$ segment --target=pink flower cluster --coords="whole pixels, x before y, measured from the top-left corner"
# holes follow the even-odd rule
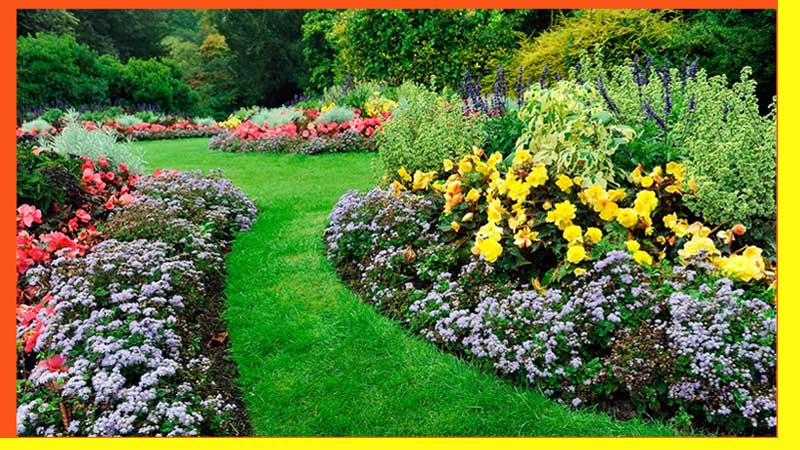
[[[310,121],[302,126],[295,122],[291,122],[272,127],[267,124],[260,126],[249,120],[243,122],[236,128],[229,132],[243,139],[252,140],[263,138],[286,136],[292,137],[299,136],[303,138],[322,137],[322,136],[335,137],[347,130],[351,130],[368,137],[374,135],[376,131],[382,128],[382,122],[390,118],[390,112],[382,112],[380,117],[364,118],[359,115],[357,110],[353,110],[357,113],[353,119],[339,123],[335,122],[318,122]],[[314,117],[318,114],[313,110],[306,110],[303,114],[309,117]]]

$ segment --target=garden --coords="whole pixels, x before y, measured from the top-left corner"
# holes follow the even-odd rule
[[[32,436],[775,436],[777,432],[777,325],[775,10],[19,10],[17,49],[17,435]],[[742,50],[733,54],[725,50],[733,40]]]

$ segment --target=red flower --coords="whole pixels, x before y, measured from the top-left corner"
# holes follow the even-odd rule
[[[104,205],[104,207],[108,210],[113,210],[115,206],[114,202],[113,201],[113,195]]]
[[[107,168],[110,166],[108,162],[104,156],[102,156],[98,158],[98,163],[101,167],[106,168]]]
[[[68,221],[68,228],[70,231],[74,231],[77,230],[78,226],[78,221],[77,217],[74,217]]]
[[[115,176],[115,175],[113,172],[109,171],[104,174],[104,178],[106,178],[106,180],[110,181],[114,180]]]
[[[117,167],[120,171],[124,173],[128,173],[128,169],[125,165],[121,164],[118,164]]]
[[[25,345],[24,350],[27,354],[34,350],[36,344],[39,336],[41,335],[43,328],[43,323],[39,322],[34,330],[27,332],[23,337]]]
[[[29,228],[33,223],[41,223],[42,212],[34,206],[23,204],[17,209],[18,213],[17,220],[22,222],[24,226]]]
[[[48,359],[40,361],[36,368],[45,368],[52,372],[62,372],[66,371],[69,367],[63,365],[67,358],[61,355],[55,355]]]
[[[80,220],[85,223],[90,221],[91,217],[87,212],[82,209],[78,209],[75,214],[76,217]]]

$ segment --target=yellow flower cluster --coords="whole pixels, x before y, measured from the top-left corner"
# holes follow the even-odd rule
[[[320,109],[320,114],[324,113],[330,110],[334,107],[336,106],[335,102],[331,102],[327,104],[322,106]]]
[[[230,115],[226,120],[218,123],[218,124],[221,128],[230,129],[234,129],[238,127],[241,123],[241,120],[235,116],[234,115]]]
[[[659,167],[644,175],[639,166],[631,174],[631,179],[641,187],[629,201],[625,188],[609,189],[597,183],[586,187],[580,178],[548,173],[547,166],[535,163],[529,151],[518,150],[507,168],[500,153],[489,155],[476,147],[473,152],[457,161],[447,160],[443,161],[443,172],[448,178],[437,180],[435,172],[416,171],[413,175],[403,168],[398,171],[399,179],[391,185],[397,190],[427,191],[431,189],[444,197],[444,216],[451,216],[457,206],[463,216],[451,221],[450,228],[457,233],[481,211],[485,211],[487,221],[476,230],[472,253],[494,263],[503,253],[504,236],[513,236],[513,245],[521,249],[529,248],[546,236],[545,246],[556,244],[566,250],[563,255],[565,263],[577,265],[591,258],[589,251],[605,237],[599,225],[605,223],[608,231],[619,224],[627,234],[626,248],[639,265],[652,265],[656,255],[663,260],[668,245],[674,245],[676,238],[688,238],[677,253],[683,262],[702,254],[727,274],[743,281],[762,279],[766,272],[761,250],[754,247],[746,248],[741,255],[723,256],[709,236],[711,230],[700,222],[691,224],[674,214],[666,215],[655,225],[652,217],[661,203],[656,193],[680,194],[685,185],[691,189],[691,182],[686,182],[683,167],[673,162],[667,164],[665,170]],[[547,224],[556,228],[563,241],[553,240]],[[636,234],[647,241],[645,246],[633,238]],[[655,235],[657,227],[671,236]],[[577,275],[585,273],[585,269],[578,267],[573,271]],[[576,222],[598,225],[584,228]],[[736,235],[745,232],[734,227]],[[733,236],[733,231],[722,234]]]
[[[367,117],[375,117],[383,112],[387,112],[394,108],[398,105],[397,102],[393,101],[382,96],[377,92],[374,92],[372,96],[364,105],[364,109]]]

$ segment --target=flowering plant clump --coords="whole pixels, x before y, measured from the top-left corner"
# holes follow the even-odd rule
[[[643,263],[633,244],[623,250],[602,251],[580,270],[548,289],[470,249],[469,237],[454,231],[442,211],[447,205],[436,197],[419,196],[409,191],[376,189],[364,195],[354,191],[345,194],[331,213],[325,236],[329,257],[346,281],[384,313],[405,323],[414,331],[447,350],[490,362],[496,370],[512,378],[535,383],[548,395],[570,405],[599,404],[617,412],[626,411],[676,419],[688,417],[688,424],[727,433],[775,433],[775,310],[770,289],[739,287],[714,265],[701,261],[704,251],[687,258],[686,263]],[[410,182],[431,183],[418,173]],[[601,241],[594,231],[582,239]]]
[[[21,160],[25,166],[44,167],[48,157],[59,164],[59,177],[73,173],[80,187],[76,196],[41,193],[35,177],[18,186],[20,199],[50,199],[51,206],[41,209],[23,202],[18,208],[18,293],[17,297],[18,389],[17,431],[21,435],[210,435],[248,433],[248,426],[236,387],[221,389],[215,382],[237,376],[221,347],[210,345],[224,323],[219,316],[222,300],[217,293],[223,284],[224,260],[221,253],[236,231],[248,229],[257,212],[251,200],[216,172],[208,175],[167,171],[139,178],[122,166],[112,168],[108,161],[53,155],[34,150]],[[61,199],[84,203],[75,210]],[[35,236],[33,230],[57,230]]]
[[[109,119],[105,122],[99,124],[93,121],[85,120],[80,123],[88,130],[112,130],[121,136],[135,141],[150,140],[175,139],[197,137],[211,137],[223,131],[223,126],[218,124],[210,125],[206,123],[199,123],[186,119],[175,120],[170,123],[153,123],[140,121],[128,122],[120,118],[121,123],[114,119]],[[32,141],[42,136],[51,136],[58,135],[63,129],[63,123],[60,128],[52,126],[46,129],[27,129],[23,127],[18,128],[16,134],[18,142]]]
[[[358,110],[354,110],[347,120],[335,121],[324,120],[326,112],[320,115],[314,110],[304,110],[303,115],[296,119],[273,126],[267,123],[260,125],[250,120],[245,120],[227,132],[216,135],[209,142],[209,149],[232,152],[266,152],[311,154],[350,151],[372,151],[376,148],[372,136],[383,127],[382,123],[390,118],[390,112],[383,112],[376,117],[361,117]]]

